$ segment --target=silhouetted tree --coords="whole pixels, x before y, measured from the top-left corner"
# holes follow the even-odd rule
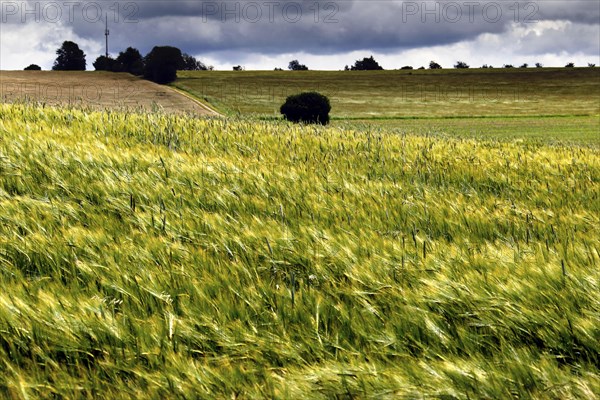
[[[144,74],[144,60],[140,52],[136,48],[128,47],[124,52],[120,52],[116,60],[121,66],[121,71],[130,73],[134,75],[139,76]]]
[[[35,64],[31,64],[25,68],[24,69],[24,70],[29,71],[37,71],[41,70],[41,67]]]
[[[411,66],[404,66],[400,68],[403,70],[411,70],[414,68]]]
[[[297,60],[291,60],[288,65],[288,69],[293,71],[308,70],[308,68],[306,65],[302,64]]]
[[[454,64],[454,68],[459,69],[465,69],[469,68],[469,65],[466,63],[462,61],[457,61],[455,65]]]
[[[483,66],[481,68],[483,69],[487,69],[492,67],[487,64],[483,64],[485,65],[481,65]]]
[[[57,56],[52,69],[60,71],[67,71],[86,70],[86,57],[84,53],[77,44],[71,41],[64,41],[61,47],[56,52]]]
[[[442,69],[442,66],[436,62],[434,61],[430,61],[429,65],[429,69]]]
[[[122,65],[115,60],[110,57],[106,57],[105,55],[101,55],[96,59],[92,65],[94,66],[95,70],[100,71],[120,72],[122,69]]]
[[[368,58],[364,58],[363,60],[357,60],[353,66],[352,65],[351,70],[384,70],[374,58],[373,56],[372,56]]]
[[[244,69],[244,67],[240,65],[236,65],[238,66],[233,66],[233,70],[236,71],[243,71]]]
[[[208,70],[208,68],[205,64],[200,61],[198,61],[195,57],[190,55],[184,52],[182,56],[183,60],[183,65],[181,69],[184,70],[193,71],[204,70]]]
[[[588,63],[588,67],[592,68],[596,66],[596,64],[590,63]]]
[[[519,68],[528,68],[529,65],[527,63],[523,63]]]
[[[567,64],[564,66],[567,68],[572,68],[574,67],[574,63],[571,62]]]
[[[177,71],[183,64],[182,52],[178,48],[169,46],[155,46],[149,54],[145,58],[144,78],[160,84],[164,84],[172,82],[177,78]]]
[[[280,111],[288,121],[296,122],[315,123],[319,123],[325,125],[329,122],[329,113],[331,109],[328,97],[316,92],[307,92],[287,97],[286,102],[281,106]]]
[[[504,66],[502,67],[507,68],[513,68],[515,67],[511,64],[504,64]]]
[[[542,68],[543,66],[543,64],[538,62],[536,64],[535,62],[535,67],[538,68]]]

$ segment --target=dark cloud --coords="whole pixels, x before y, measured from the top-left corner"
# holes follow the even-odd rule
[[[566,21],[573,25],[567,30],[548,31],[547,40],[541,40],[532,33],[526,33],[519,51],[537,51],[535,46],[551,49],[553,44],[564,50],[589,52],[600,39],[596,37],[589,38],[571,37],[582,32],[591,32],[583,26],[598,27],[600,18],[600,4],[597,0],[561,1],[527,1],[501,0],[429,1],[289,0],[165,1],[109,0],[30,1],[2,1],[2,28],[6,29],[12,24],[29,24],[34,30],[37,24],[50,24],[69,29],[75,37],[102,43],[104,38],[104,16],[109,18],[111,53],[116,52],[130,46],[138,47],[144,54],[155,45],[174,45],[189,53],[197,55],[220,52],[224,54],[246,53],[272,55],[287,53],[301,53],[327,55],[363,50],[389,52],[452,44],[476,39],[482,34],[500,34],[513,30],[515,25],[534,26],[545,21]],[[61,6],[61,18],[55,18],[55,5]],[[9,3],[17,6],[18,12],[5,6]],[[39,21],[31,21],[37,11]],[[22,13],[25,6],[29,12]]]
[[[523,10],[524,13],[531,12],[535,9],[535,15],[538,21],[551,20],[560,20],[569,21],[573,23],[577,23],[597,25],[600,20],[600,1],[593,0],[561,1],[546,0],[542,1],[538,1],[528,3],[524,3]]]

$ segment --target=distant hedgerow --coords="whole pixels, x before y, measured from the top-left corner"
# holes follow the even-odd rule
[[[316,92],[305,92],[299,94],[288,96],[284,104],[281,106],[280,111],[286,120],[294,122],[315,123],[319,123],[325,125],[329,123],[329,113],[331,109],[329,99],[325,96]]]

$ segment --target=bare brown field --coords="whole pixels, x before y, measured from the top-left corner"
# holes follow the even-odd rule
[[[103,110],[136,110],[151,111],[160,109],[169,113],[187,113],[205,115],[219,115],[211,109],[200,102],[167,86],[159,85],[125,73],[117,73],[78,71],[0,71],[0,98],[2,102],[7,103],[30,101],[56,106],[65,106],[82,107]]]

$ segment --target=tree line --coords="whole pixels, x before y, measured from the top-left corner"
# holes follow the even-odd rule
[[[142,76],[146,79],[163,84],[169,83],[175,80],[177,70],[209,70],[213,68],[206,65],[192,56],[175,47],[169,46],[155,46],[146,56],[142,56],[138,49],[130,47],[119,53],[116,58],[104,55],[99,56],[92,64],[97,71],[126,72],[138,76]],[[57,57],[51,70],[60,71],[85,71],[87,65],[86,56],[76,43],[69,41],[64,41],[61,47],[56,51]],[[38,65],[31,64],[24,70],[42,70]]]
[[[156,46],[144,57],[138,50],[130,46],[115,58],[104,55],[98,57],[93,63],[94,68],[99,71],[124,72],[130,73],[161,84],[169,83],[175,80],[177,70],[212,70],[213,66],[207,66],[199,60],[175,47],[169,46]],[[56,51],[57,56],[52,69],[59,71],[69,71],[86,70],[87,63],[85,54],[76,43],[69,41],[64,41],[61,47]],[[367,70],[384,70],[372,55],[356,61],[352,66],[345,65],[344,70],[348,71]],[[293,59],[288,65],[288,69],[292,71],[310,70],[307,66]],[[457,69],[466,69],[471,67],[466,62],[458,61],[452,66]],[[443,68],[438,62],[431,61],[428,67],[433,70]],[[42,70],[38,65],[31,64],[24,70]],[[241,71],[245,68],[239,65],[232,68],[236,71]],[[505,64],[502,68],[514,68],[513,64]],[[413,66],[404,66],[399,69],[412,70]],[[480,68],[493,68],[493,66],[485,64]],[[529,64],[525,63],[518,68],[528,68]],[[575,67],[574,63],[570,62],[565,67]],[[540,63],[536,63],[535,67],[540,68],[544,66]],[[587,67],[596,67],[591,62]],[[275,68],[276,71],[282,71],[282,68]],[[419,69],[426,69],[422,65]]]

